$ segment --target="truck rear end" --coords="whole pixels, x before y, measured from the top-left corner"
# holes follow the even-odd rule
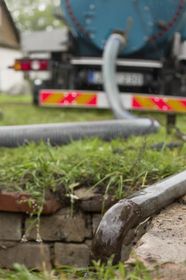
[[[184,24],[185,22],[184,13],[186,9],[185,1],[181,0],[174,1],[168,0],[164,4],[160,1],[132,1],[114,3],[110,0],[106,2],[102,1],[86,2],[79,0],[62,0],[61,3],[65,18],[70,28],[66,42],[66,50],[57,53],[52,52],[49,60],[38,60],[33,57],[26,61],[26,67],[24,59],[16,62],[14,67],[17,71],[48,72],[50,78],[39,81],[37,78],[34,82],[34,103],[41,106],[72,107],[103,108],[110,108],[104,86],[102,69],[103,65],[103,60],[102,56],[106,42],[110,35],[114,33],[121,34],[126,38],[127,42],[126,46],[120,51],[120,55],[116,62],[116,80],[113,82],[118,84],[121,99],[123,104],[126,109],[138,110],[151,110],[167,112],[186,112],[186,86],[185,71],[186,51]]]

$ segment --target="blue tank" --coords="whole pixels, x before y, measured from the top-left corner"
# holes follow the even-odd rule
[[[102,51],[106,41],[112,32],[124,32],[127,37],[127,46],[122,51],[122,55],[131,55],[135,53],[142,52],[148,56],[152,49],[160,56],[162,52],[166,47],[168,42],[172,39],[175,32],[179,30],[184,40],[186,36],[186,0],[112,0],[61,0],[61,7],[65,18],[74,36],[79,40],[89,45],[89,51],[92,52],[96,49]]]

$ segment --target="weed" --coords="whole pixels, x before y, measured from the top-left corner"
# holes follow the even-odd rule
[[[57,147],[52,147],[48,144],[41,143],[37,144],[32,143],[28,145],[14,149],[6,149],[0,148],[1,159],[0,164],[0,188],[10,191],[24,191],[32,195],[33,198],[37,200],[37,204],[41,206],[45,198],[45,191],[50,190],[55,191],[57,187],[65,188],[67,195],[74,201],[74,189],[80,187],[95,188],[97,191],[106,195],[111,194],[119,199],[124,197],[139,189],[184,169],[186,161],[186,149],[185,144],[181,149],[168,150],[170,149],[164,149],[157,151],[150,148],[153,143],[162,139],[162,135],[155,135],[154,137],[150,136],[144,139],[139,137],[126,140],[114,140],[110,142],[105,142],[97,139],[85,140],[74,142],[67,146]],[[119,154],[115,152],[116,147],[120,150]],[[133,146],[131,149],[131,142]]]
[[[84,280],[142,280],[150,280],[152,279],[149,273],[146,269],[141,263],[137,261],[135,265],[131,268],[127,268],[122,262],[117,265],[113,266],[111,260],[106,265],[99,262],[94,262],[93,266],[89,268],[77,268],[68,266],[60,268],[61,269],[49,271],[45,270],[39,273],[38,272],[30,271],[24,266],[17,264],[14,265],[14,271],[10,271],[0,270],[0,280]]]

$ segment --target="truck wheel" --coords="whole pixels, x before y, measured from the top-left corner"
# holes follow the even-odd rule
[[[37,87],[34,87],[33,93],[32,100],[33,105],[38,106],[38,102],[39,104],[38,99],[38,94],[39,92]]]
[[[43,83],[39,84],[41,85],[34,85],[33,88],[33,93],[32,98],[33,96],[32,101],[33,105],[38,106],[39,104],[39,91],[44,88],[45,88],[45,84]]]

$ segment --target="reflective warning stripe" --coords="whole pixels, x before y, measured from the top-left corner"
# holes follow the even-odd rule
[[[145,110],[155,111],[170,112],[186,112],[186,98],[176,97],[165,97],[149,96],[139,95],[135,95],[133,96],[132,97],[132,108],[130,109]]]
[[[56,105],[61,106],[65,105],[66,106],[70,105],[79,106],[88,106],[93,107],[97,105],[97,94],[95,93],[90,92],[70,91],[65,91],[45,90],[41,90],[39,94],[39,104],[43,106],[52,106]]]
[[[41,90],[39,94],[39,104],[42,106],[65,107],[82,107],[105,108],[109,108],[109,105],[107,95],[103,92],[93,91],[87,92],[89,91],[81,91],[75,90],[71,91],[67,90]],[[121,93],[121,100],[123,105],[126,109],[137,110],[143,110],[165,112],[175,112],[186,113],[186,98],[180,97],[164,96],[146,95],[126,93]]]

